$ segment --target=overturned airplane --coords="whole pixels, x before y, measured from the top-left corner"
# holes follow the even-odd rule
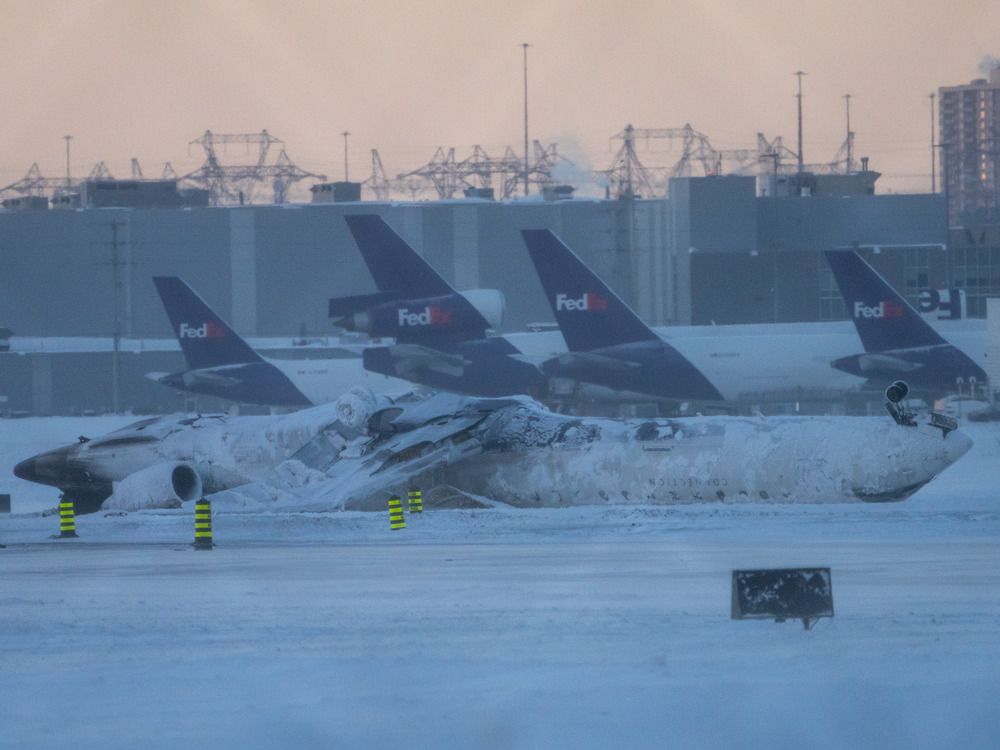
[[[14,468],[18,478],[58,487],[85,512],[105,508],[133,509],[174,506],[214,493],[236,506],[319,510],[384,508],[387,495],[417,481],[424,487],[451,486],[467,498],[479,497],[525,507],[597,504],[665,504],[728,501],[807,503],[898,500],[906,498],[963,455],[972,444],[952,421],[934,414],[917,419],[893,403],[892,417],[713,417],[637,420],[570,417],[553,413],[527,397],[484,399],[442,394],[393,398],[357,388],[332,404],[279,416],[166,417],[146,420],[96,439],[89,439],[27,459]]]

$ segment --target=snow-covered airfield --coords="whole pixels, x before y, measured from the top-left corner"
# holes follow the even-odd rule
[[[0,491],[13,494],[13,515],[0,517],[0,606],[5,622],[0,681],[4,739],[14,747],[394,747],[994,747],[1000,734],[1000,521],[994,493],[1000,479],[1000,429],[991,425],[963,425],[975,446],[959,462],[903,503],[805,505],[713,502],[695,505],[442,510],[407,517],[408,529],[391,533],[384,513],[216,510],[216,550],[190,551],[193,525],[189,508],[78,517],[79,540],[49,540],[59,521],[36,512],[55,505],[56,490],[15,480],[9,470],[19,460],[82,435],[99,435],[130,420],[0,420]],[[732,568],[830,565],[837,615],[806,633],[797,623],[731,622],[729,588]]]

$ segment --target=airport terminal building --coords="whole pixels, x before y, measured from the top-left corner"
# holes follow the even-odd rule
[[[949,230],[943,195],[872,195],[873,178],[852,182],[815,179],[759,189],[754,176],[672,178],[668,198],[647,200],[545,199],[402,202],[331,202],[213,207],[163,199],[162,184],[147,204],[132,192],[127,208],[106,199],[79,208],[57,209],[26,203],[0,211],[0,263],[4,276],[0,298],[0,325],[12,329],[12,352],[0,354],[0,411],[36,414],[107,410],[106,389],[93,384],[108,367],[110,341],[116,331],[133,346],[120,360],[120,408],[143,411],[179,408],[178,396],[140,377],[143,371],[184,369],[178,350],[141,342],[173,336],[151,279],[155,275],[180,275],[246,337],[309,338],[335,336],[326,308],[329,297],[369,293],[375,288],[342,217],[351,213],[379,213],[456,288],[497,288],[507,297],[504,332],[553,320],[518,230],[547,227],[560,236],[653,326],[812,321],[844,318],[843,307],[821,252],[836,248],[861,248],[894,286],[909,293],[922,288],[966,286],[970,313],[983,315],[986,295],[1000,293],[1000,262],[993,263],[1000,243],[984,231]],[[18,338],[84,337],[105,342],[75,356],[53,351],[18,352]],[[84,394],[79,373],[88,372],[89,394]]]

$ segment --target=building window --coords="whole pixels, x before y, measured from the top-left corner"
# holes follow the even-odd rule
[[[954,257],[954,287],[966,290],[967,313],[969,317],[986,317],[986,298],[1000,296],[1000,247],[996,246],[981,247],[957,247],[953,249]]]
[[[843,320],[847,318],[846,308],[841,293],[829,266],[824,263],[819,267],[819,321]]]
[[[904,254],[904,288],[903,293],[908,302],[916,307],[918,302],[921,291],[928,289],[930,285],[929,263],[930,249],[925,247],[908,248]]]

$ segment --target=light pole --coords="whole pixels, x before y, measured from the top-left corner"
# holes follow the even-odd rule
[[[846,159],[846,173],[849,174],[853,173],[853,134],[851,130],[850,115],[850,102],[852,95],[848,93],[844,95],[846,106],[846,124],[847,128],[846,137],[846,146],[847,150]]]
[[[931,193],[936,193],[936,180],[935,125],[934,109],[935,101],[935,93],[929,94],[930,104],[930,115],[931,137],[931,176],[932,180]]]
[[[341,134],[344,139],[344,181],[345,183],[349,181],[348,163],[348,136],[350,135],[349,131],[344,130]]]
[[[807,74],[800,70],[793,73],[798,79],[797,107],[798,117],[798,171],[800,175],[804,170],[803,145],[803,127],[802,104],[802,77]]]
[[[70,142],[73,138],[72,134],[63,136],[66,143],[66,188],[68,192],[71,186],[70,152]]]
[[[112,220],[111,224],[112,234],[112,281],[113,303],[113,333],[112,366],[112,398],[113,412],[117,414],[121,413],[120,394],[120,354],[121,332],[121,294],[120,261],[118,233],[119,228],[124,226],[124,222]]]
[[[529,193],[529,161],[528,118],[528,79],[527,56],[528,49],[531,45],[527,43],[523,43],[520,45],[523,49],[523,69],[524,117],[524,194],[526,197]]]

